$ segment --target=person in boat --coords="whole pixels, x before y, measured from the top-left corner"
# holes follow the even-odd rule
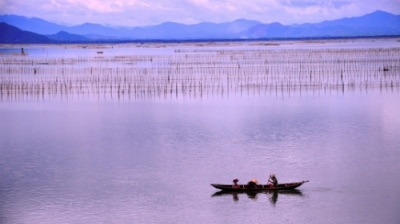
[[[233,183],[232,187],[235,189],[237,189],[241,187],[238,185],[238,181],[239,181],[236,177],[233,181]]]
[[[278,184],[278,181],[275,175],[276,174],[271,174],[269,180],[268,179],[268,184],[273,185],[275,188]]]
[[[252,180],[248,182],[247,187],[247,188],[252,189],[257,188],[257,183],[259,182],[255,179],[252,179]]]

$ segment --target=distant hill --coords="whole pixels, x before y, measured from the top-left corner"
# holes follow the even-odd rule
[[[202,23],[190,25],[168,22],[153,26],[135,27],[125,28],[127,27],[108,27],[97,24],[89,23],[85,23],[81,25],[71,27],[54,24],[38,18],[29,18],[13,15],[4,15],[0,17],[0,22],[5,22],[24,30],[46,35],[52,35],[56,33],[63,32],[85,36],[89,39],[107,39],[163,39],[210,39],[221,38],[236,39],[240,33],[252,27],[253,26],[261,23],[256,21],[240,19],[232,22],[218,24],[214,23]]]
[[[1,16],[0,17],[0,22],[4,22],[10,25],[17,27],[22,30],[28,31],[44,35],[47,35],[54,34],[61,31],[66,27],[64,26],[53,23],[37,18],[29,18],[21,16],[13,15],[3,15]]]
[[[298,24],[287,26],[282,25],[278,23],[264,24],[260,24],[249,29],[242,34],[251,38],[297,38],[320,37],[340,37],[373,36],[377,36],[400,35],[400,16],[381,11],[376,11],[376,12],[365,15],[361,17],[346,18],[337,20],[329,21],[313,24]]]
[[[87,23],[76,26],[65,26],[56,24],[37,18],[29,18],[13,15],[4,15],[0,16],[0,22],[5,22],[20,29],[45,35],[53,40],[67,42],[74,42],[122,40],[183,40],[230,39],[254,39],[283,38],[287,39],[294,38],[353,37],[368,36],[393,36],[400,35],[400,15],[395,15],[382,11],[377,11],[360,17],[346,18],[318,23],[311,23],[287,25],[283,25],[277,22],[266,24],[257,21],[241,19],[225,23],[203,23],[188,25],[178,23],[168,22],[153,26],[133,27],[110,27],[97,24]]]
[[[147,27],[141,27],[133,28],[130,34],[130,37],[138,39],[235,39],[240,38],[240,34],[245,31],[252,27],[262,23],[256,21],[240,19],[232,22],[222,23],[219,24],[215,23],[205,23],[207,22],[191,25],[187,25],[176,23],[169,22],[163,23],[159,25]]]
[[[8,25],[7,23],[1,22],[0,23],[0,43],[51,43],[52,41],[48,38],[42,35],[26,31],[21,30],[13,26]]]
[[[46,35],[49,39],[62,42],[82,42],[89,41],[90,39],[84,36],[73,34],[68,33],[64,31],[61,31],[57,33],[52,35]]]

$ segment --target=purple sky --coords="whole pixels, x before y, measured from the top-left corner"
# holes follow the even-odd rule
[[[204,22],[229,22],[241,18],[256,20],[267,23],[274,22],[279,22],[286,24],[313,22],[318,22],[346,17],[360,16],[377,10],[381,10],[400,15],[400,0],[244,0],[146,0],[31,0],[0,0],[0,14],[12,14],[30,17],[38,17],[49,21],[67,25],[78,25],[86,22],[120,26],[140,26],[153,25],[168,21],[189,24]]]

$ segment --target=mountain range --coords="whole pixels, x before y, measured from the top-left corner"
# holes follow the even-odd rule
[[[182,40],[257,39],[268,39],[315,38],[353,37],[370,36],[396,36],[400,35],[400,15],[396,15],[381,11],[375,11],[375,12],[359,17],[346,18],[318,23],[311,23],[287,25],[283,25],[277,22],[267,24],[252,20],[240,19],[231,22],[223,23],[210,23],[206,22],[190,25],[168,22],[153,26],[133,27],[113,27],[90,23],[86,23],[76,26],[66,26],[53,23],[37,18],[30,18],[14,15],[0,15],[0,43],[22,43],[27,42],[31,43],[64,42],[93,42],[116,41],[145,40],[165,40],[167,41]]]

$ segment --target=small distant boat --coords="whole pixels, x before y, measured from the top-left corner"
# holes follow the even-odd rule
[[[309,181],[300,181],[302,182],[297,182],[285,183],[279,184],[276,186],[265,184],[266,185],[261,184],[253,185],[254,186],[244,185],[238,185],[238,187],[235,187],[231,184],[211,184],[211,187],[212,186],[223,191],[238,192],[251,192],[270,191],[291,190],[296,188]]]

